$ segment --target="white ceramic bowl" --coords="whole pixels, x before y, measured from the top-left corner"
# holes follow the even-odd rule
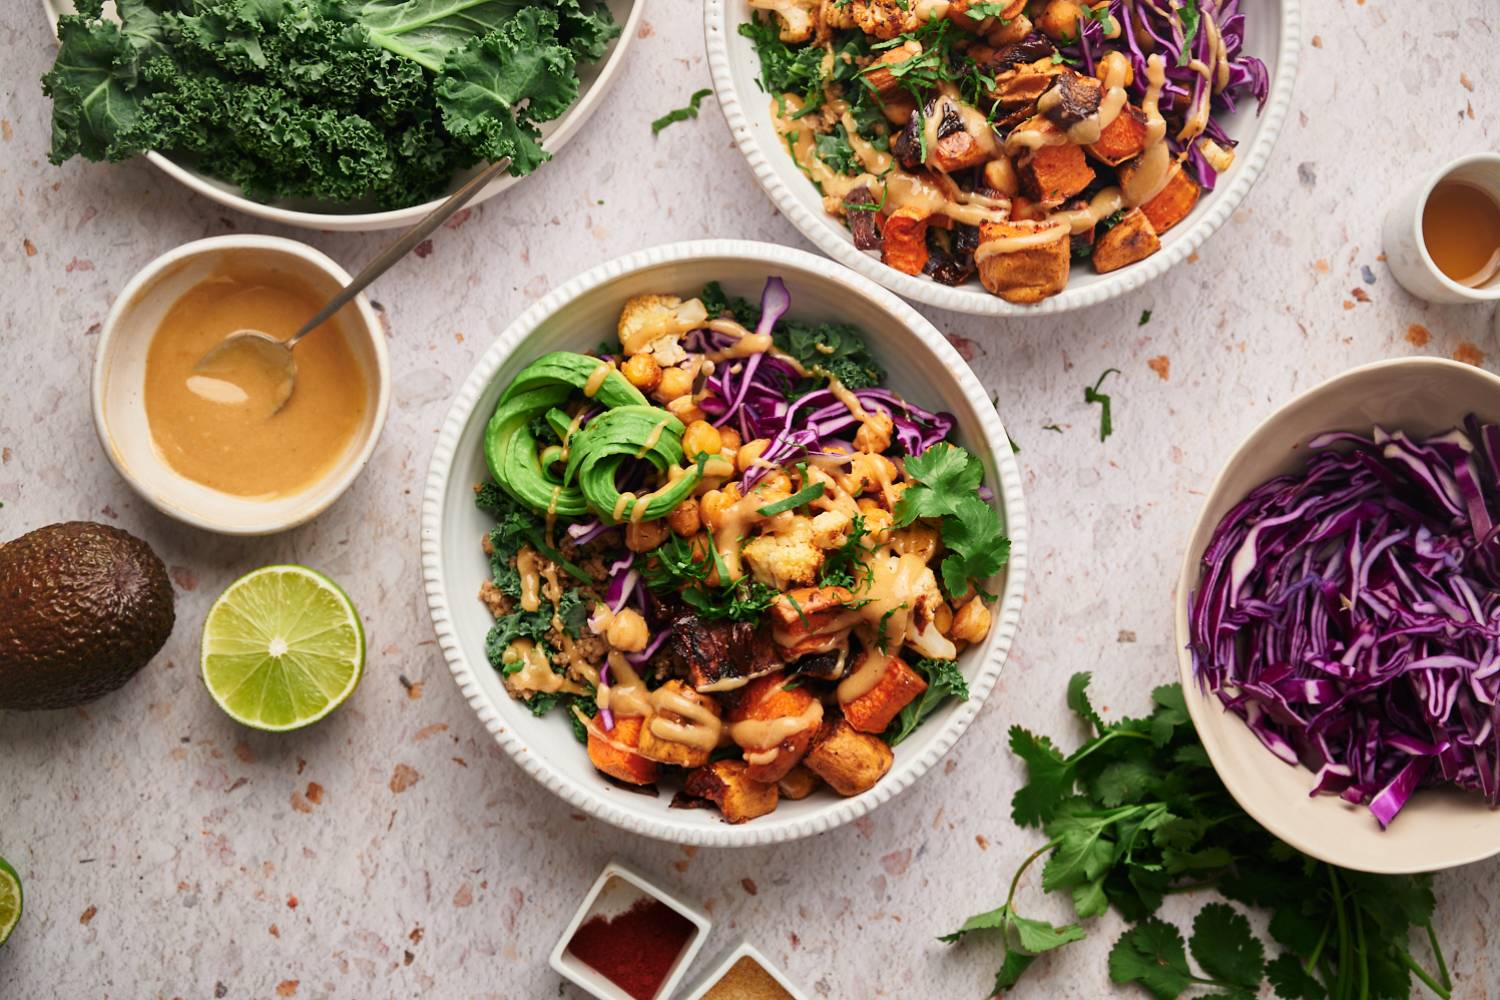
[[[400,209],[378,211],[369,204],[334,204],[308,199],[283,199],[265,203],[248,197],[237,186],[225,183],[155,151],[145,154],[150,163],[195,192],[225,206],[256,217],[296,227],[329,231],[371,231],[410,227],[434,209],[442,198]],[[544,148],[555,157],[564,144],[577,133],[597,109],[621,67],[629,44],[636,36],[644,3],[639,0],[603,0],[623,30],[601,60],[579,67],[580,97],[562,116],[541,126]],[[526,178],[504,175],[492,181],[469,201],[472,208]],[[52,26],[60,13],[72,13],[73,0],[40,0]],[[484,168],[479,166],[455,176],[448,192],[456,189]],[[113,3],[106,5],[106,15],[113,16]],[[550,169],[546,162],[538,170]]]
[[[663,840],[718,846],[767,844],[824,832],[864,814],[908,787],[949,749],[972,720],[997,679],[1017,629],[1026,566],[1027,530],[1019,471],[1000,420],[983,387],[941,334],[906,304],[862,277],[814,255],[767,244],[739,241],[706,241],[660,246],[611,261],[563,284],[520,316],[487,351],[461,389],[440,432],[429,470],[422,515],[422,562],[428,601],[440,646],[465,697],[497,741],[527,773],[574,806],[628,830]],[[670,810],[670,792],[654,798],[622,790],[596,773],[562,717],[537,718],[506,694],[482,647],[493,620],[476,596],[489,571],[479,543],[494,522],[475,507],[472,486],[489,478],[481,451],[482,434],[502,390],[525,365],[550,350],[588,351],[615,331],[621,306],[629,296],[653,291],[694,295],[709,281],[718,280],[729,293],[755,298],[769,275],[782,275],[790,291],[794,318],[844,320],[864,328],[872,349],[891,371],[890,386],[919,405],[954,413],[957,440],[981,456],[1013,544],[989,638],[960,658],[972,698],[945,707],[896,749],[893,769],[866,794],[844,800],[825,790],[800,801],[783,801],[775,812],[737,827],[724,824],[715,810]]]
[[[184,244],[160,256],[135,275],[118,296],[102,328],[92,376],[92,407],[97,434],[111,463],[141,496],[162,512],[196,527],[232,535],[263,535],[285,530],[309,521],[333,503],[350,486],[373,452],[388,410],[390,375],[383,329],[363,293],[340,312],[341,329],[369,387],[365,419],[340,458],[324,477],[297,492],[265,501],[223,494],[182,476],[168,465],[155,446],[147,423],[144,401],[145,364],[149,345],[165,314],[182,295],[209,275],[227,254],[284,269],[328,297],[352,280],[347,272],[324,254],[304,244],[286,238],[232,234]]]
[[[1217,117],[1229,135],[1239,140],[1235,164],[1184,221],[1162,237],[1162,249],[1144,261],[1101,276],[1088,267],[1073,267],[1067,289],[1034,305],[1016,305],[988,293],[976,279],[952,288],[924,276],[910,276],[881,263],[878,252],[857,250],[843,221],[826,213],[818,191],[796,166],[772,124],[769,109],[770,97],[758,87],[759,63],[752,42],[738,33],[738,26],[751,18],[750,0],[705,0],[705,25],[709,63],[719,103],[733,135],[757,179],[780,211],[823,252],[905,297],[942,308],[978,315],[1023,316],[1062,312],[1096,305],[1138,288],[1180,264],[1231,216],[1263,169],[1289,110],[1301,36],[1299,0],[1246,0],[1240,5],[1247,14],[1245,52],[1263,59],[1271,76],[1271,89],[1264,112],[1257,117],[1255,100],[1242,101],[1236,114]]]
[[[1222,709],[1217,699],[1201,690],[1193,676],[1188,618],[1192,592],[1198,586],[1201,556],[1223,515],[1257,486],[1273,477],[1302,468],[1305,442],[1324,430],[1368,431],[1375,425],[1426,435],[1457,426],[1470,411],[1489,422],[1500,421],[1500,377],[1475,367],[1439,358],[1412,358],[1380,362],[1356,368],[1305,392],[1276,411],[1237,448],[1213,484],[1187,545],[1176,592],[1176,633],[1181,679],[1194,725],[1221,780],[1246,812],[1278,837],[1304,853],[1339,866],[1368,872],[1397,873],[1438,870],[1478,861],[1500,852],[1500,811],[1490,809],[1481,796],[1450,790],[1420,790],[1383,832],[1365,806],[1354,806],[1332,795],[1308,796],[1315,777],[1306,768],[1287,765],[1267,751],[1239,717]]]

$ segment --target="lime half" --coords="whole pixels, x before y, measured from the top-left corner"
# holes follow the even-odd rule
[[[19,921],[23,906],[23,895],[19,875],[4,859],[0,857],[0,945],[4,944]]]
[[[268,731],[285,731],[305,727],[325,717],[347,699],[361,679],[364,661],[364,636],[357,612],[343,590],[321,573],[297,565],[275,565],[256,570],[235,581],[212,606],[205,622],[202,645],[202,674],[210,693],[228,715],[247,726]]]

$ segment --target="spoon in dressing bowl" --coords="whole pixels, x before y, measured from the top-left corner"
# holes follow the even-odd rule
[[[201,357],[188,380],[188,389],[209,401],[239,406],[255,399],[268,399],[267,419],[282,409],[293,395],[298,370],[292,351],[303,338],[323,324],[454,214],[507,166],[510,160],[499,160],[486,167],[376,257],[292,336],[282,341],[263,331],[248,328],[235,331]]]

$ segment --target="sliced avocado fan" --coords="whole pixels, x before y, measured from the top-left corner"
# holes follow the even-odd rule
[[[662,517],[690,495],[702,476],[701,465],[688,468],[659,491],[642,498],[626,497],[623,503],[615,478],[626,457],[645,459],[661,474],[681,466],[683,423],[666,410],[650,405],[645,396],[611,366],[599,381],[601,359],[571,352],[553,352],[540,358],[524,369],[504,392],[486,428],[485,455],[492,477],[511,497],[537,512],[575,518],[591,512],[609,524]],[[570,435],[571,421],[561,407],[576,395],[584,395],[592,382],[598,389],[590,398],[606,409]],[[540,416],[565,440],[565,446],[540,449],[530,424]],[[560,477],[553,467],[567,459]]]

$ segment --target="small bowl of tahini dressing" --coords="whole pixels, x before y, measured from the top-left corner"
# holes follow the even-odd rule
[[[92,390],[95,425],[107,455],[119,472],[151,505],[183,522],[212,531],[240,535],[270,534],[303,524],[325,510],[350,486],[372,453],[387,412],[390,380],[383,330],[363,294],[296,345],[296,390],[278,409],[273,378],[252,366],[205,375],[194,367],[208,350],[238,330],[253,327],[281,340],[294,334],[350,277],[327,256],[297,241],[267,236],[224,236],[188,243],[161,256],[133,277],[109,311],[96,353]]]

